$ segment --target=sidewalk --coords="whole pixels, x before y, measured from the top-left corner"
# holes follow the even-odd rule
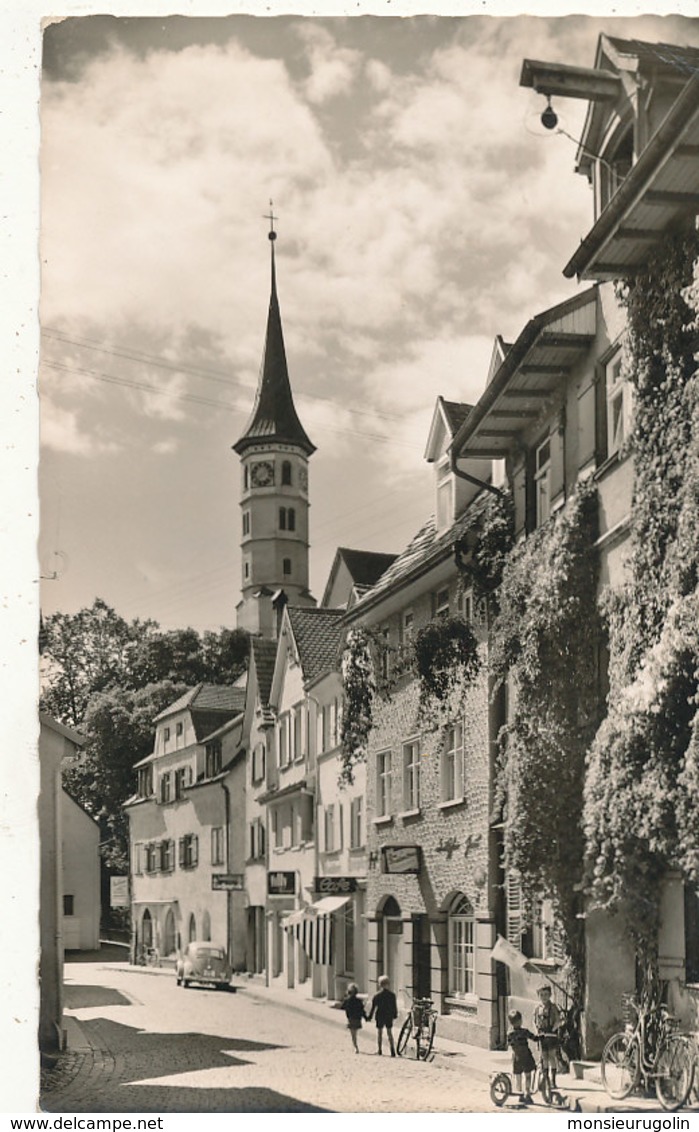
[[[581,1062],[577,1065],[582,1075],[579,1079],[573,1072],[560,1078],[559,1085],[568,1111],[586,1113],[633,1112],[663,1112],[656,1097],[633,1096],[619,1102],[610,1097],[602,1086],[599,1063]],[[323,1023],[345,1028],[346,1023],[344,1013],[337,1002],[313,998],[305,991],[266,986],[260,977],[250,977],[235,975],[231,986],[234,993],[271,1001],[287,1009],[310,1016]],[[510,1072],[511,1057],[508,1051],[492,1051],[440,1037],[438,1022],[433,1057],[441,1063],[485,1083],[497,1072]],[[71,1076],[96,1070],[100,1061],[109,1054],[94,1047],[76,1019],[67,1016],[64,1021],[68,1036],[68,1051],[63,1070]],[[103,965],[109,969],[134,972],[146,977],[174,978],[172,967],[132,967],[124,963],[107,962]],[[695,1087],[688,1103],[681,1112],[699,1112],[699,1081],[695,1081]]]

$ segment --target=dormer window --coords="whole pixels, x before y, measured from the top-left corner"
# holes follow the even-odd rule
[[[599,161],[600,191],[600,208],[604,209],[610,201],[630,172],[633,164],[633,124],[619,129]]]
[[[444,458],[437,467],[437,528],[440,532],[450,526],[454,517],[454,483],[449,458]]]

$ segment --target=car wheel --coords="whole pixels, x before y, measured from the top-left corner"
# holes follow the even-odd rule
[[[187,979],[183,979],[182,984],[183,985],[185,989],[189,987],[190,983],[191,982]]]

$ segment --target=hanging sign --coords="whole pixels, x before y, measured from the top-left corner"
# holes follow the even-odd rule
[[[296,876],[295,871],[280,871],[268,873],[268,895],[279,896],[294,895],[296,886],[295,884]]]
[[[395,874],[419,874],[421,861],[420,846],[416,845],[386,845],[382,847],[384,872]]]
[[[130,903],[129,896],[129,880],[128,876],[110,876],[110,905],[112,908],[123,907],[128,907]]]

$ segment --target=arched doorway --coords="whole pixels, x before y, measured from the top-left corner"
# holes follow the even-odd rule
[[[388,976],[392,989],[396,991],[402,988],[403,981],[403,923],[400,906],[394,897],[390,896],[384,900],[379,910],[380,921],[379,956],[379,964],[382,968],[381,973]]]
[[[163,946],[162,951],[165,956],[170,956],[174,954],[176,950],[176,931],[174,915],[172,909],[169,909],[165,918],[163,938]]]
[[[211,928],[210,915],[208,911],[203,912],[202,925],[202,931],[201,936],[202,940],[209,941],[211,940]]]
[[[190,914],[188,932],[188,941],[191,942],[195,941],[197,939],[196,928],[196,921],[194,913]]]
[[[153,921],[149,910],[147,907],[143,913],[141,930],[142,942],[142,946],[145,948],[149,948],[153,947]]]

